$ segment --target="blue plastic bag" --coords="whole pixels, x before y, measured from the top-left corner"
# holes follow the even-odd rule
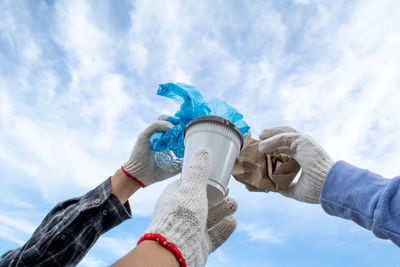
[[[150,145],[153,150],[158,152],[163,151],[172,150],[177,157],[182,158],[184,154],[184,130],[189,122],[201,116],[212,115],[219,116],[229,120],[237,126],[244,136],[248,132],[250,128],[243,120],[243,115],[235,109],[222,100],[214,99],[206,103],[198,90],[193,86],[181,83],[166,83],[159,86],[157,94],[174,100],[181,105],[179,110],[175,114],[174,116],[166,119],[175,126],[165,133],[163,132],[158,132],[153,134],[150,139]]]

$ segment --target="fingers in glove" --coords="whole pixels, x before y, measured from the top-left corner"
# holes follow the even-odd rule
[[[260,141],[261,140],[264,140],[270,138],[279,134],[286,133],[297,133],[297,131],[293,128],[289,126],[277,126],[279,127],[275,127],[264,129],[259,136]]]
[[[308,180],[301,177],[300,177],[298,182],[292,184],[286,189],[278,192],[285,196],[303,202],[316,204],[319,203],[319,198],[314,196],[315,194],[312,192],[316,190],[311,188],[314,186],[311,183],[310,185]]]
[[[162,115],[158,118],[158,120],[162,120],[167,121],[174,125],[176,125],[180,124],[180,119],[176,117],[169,115],[164,114]]]
[[[219,223],[222,219],[233,214],[233,213],[237,211],[238,205],[235,199],[231,198],[227,198],[222,201],[215,206],[210,208],[208,212],[207,229],[209,229],[213,227]]]
[[[169,122],[161,120],[158,120],[153,123],[143,132],[141,137],[145,139],[150,139],[151,136],[156,132],[166,132],[173,127],[173,126],[174,125]]]
[[[227,217],[226,217],[218,224],[215,227],[208,231],[209,236],[211,245],[211,249],[210,253],[214,251],[224,243],[231,235],[234,231],[236,227],[237,223],[235,218],[233,216],[229,216]]]
[[[205,148],[201,147],[196,150],[187,170],[185,170],[185,173],[182,173],[182,181],[181,185],[179,189],[180,192],[190,196],[191,194],[194,196],[201,194],[206,194],[206,188],[210,170],[210,152]]]
[[[287,189],[281,190],[280,189],[279,193],[285,196],[286,197],[292,198],[295,199],[295,191],[297,183],[292,183],[294,184],[290,184]]]
[[[168,117],[172,117],[171,116],[166,114],[161,114],[163,115],[159,116],[157,120],[164,120],[165,121]]]
[[[302,135],[298,133],[282,133],[284,134],[279,134],[272,137],[268,139],[266,139],[260,142],[259,147],[259,151],[263,153],[270,153],[277,149],[281,147],[289,147],[295,154],[298,143],[297,145],[296,140]]]

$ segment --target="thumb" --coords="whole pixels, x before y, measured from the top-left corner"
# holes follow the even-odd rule
[[[228,216],[223,219],[219,224],[210,230],[208,231],[209,239],[211,244],[210,253],[214,251],[224,243],[231,235],[234,231],[236,227],[237,223],[236,219],[232,216]]]
[[[157,118],[157,120],[161,120],[165,121],[168,119],[166,118],[173,117],[171,115],[163,114],[161,115]]]
[[[270,138],[279,134],[286,133],[296,133],[297,131],[291,127],[289,126],[280,126],[276,127],[273,127],[265,129],[261,132],[259,136],[260,140],[264,140]]]
[[[279,134],[272,137],[264,140],[259,143],[259,151],[263,153],[269,153],[281,147],[289,147],[295,154],[296,152],[297,144],[295,141],[302,135],[299,133],[282,133],[284,134]]]
[[[311,192],[308,185],[304,184],[308,182],[303,179],[299,178],[299,182],[290,185],[287,189],[279,191],[279,193],[285,196],[296,200],[301,202],[310,203],[316,204],[319,203],[319,197],[315,198]]]
[[[285,196],[286,197],[292,198],[295,199],[295,191],[297,183],[292,183],[294,184],[290,184],[287,189],[280,190],[279,193]]]
[[[183,192],[184,191],[187,193],[191,192],[196,193],[206,192],[206,188],[209,176],[210,168],[210,152],[205,148],[201,147],[196,150],[193,156],[188,168],[182,172],[182,182],[179,191]]]
[[[162,120],[158,120],[153,123],[147,128],[143,132],[141,137],[145,139],[146,140],[150,139],[151,136],[156,132],[166,132],[171,129],[174,125],[169,122]]]

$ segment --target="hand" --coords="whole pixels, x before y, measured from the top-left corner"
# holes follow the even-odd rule
[[[334,163],[334,162],[324,149],[318,145],[312,137],[298,132],[292,128],[284,126],[285,127],[275,127],[263,130],[259,137],[261,141],[259,145],[260,152],[267,153],[271,152],[281,147],[288,147],[294,153],[293,157],[300,165],[302,169],[301,175],[297,183],[291,184],[288,189],[278,192],[288,197],[293,198],[299,201],[311,203],[319,203],[320,194],[323,182],[328,172]]]
[[[164,120],[170,116],[166,115],[162,115],[152,124],[142,132],[139,136],[131,154],[130,158],[121,168],[127,176],[139,183],[143,187],[147,186],[156,182],[161,181],[176,175],[181,171],[173,172],[166,172],[159,168],[154,158],[155,152],[151,149],[149,141],[153,133],[162,131],[165,132],[172,128],[174,125]]]
[[[206,190],[210,166],[209,152],[206,149],[202,148],[197,150],[187,171],[177,180],[168,186],[160,197],[156,207],[149,227],[138,243],[144,240],[154,240],[171,251],[175,256],[181,266],[204,266],[209,254],[215,250],[228,239],[236,227],[236,220],[231,215],[237,210],[237,204],[235,200],[228,198],[208,210],[208,204]]]

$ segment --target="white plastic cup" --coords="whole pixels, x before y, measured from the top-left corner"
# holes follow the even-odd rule
[[[191,121],[187,126],[185,130],[185,136],[184,140],[185,148],[182,171],[182,176],[186,173],[195,151],[200,147],[206,147],[210,153],[210,159],[211,165],[207,188],[208,205],[212,206],[223,200],[228,193],[227,186],[229,182],[235,160],[238,155],[243,144],[243,136],[239,129],[230,121],[221,117],[215,116],[203,116]]]

